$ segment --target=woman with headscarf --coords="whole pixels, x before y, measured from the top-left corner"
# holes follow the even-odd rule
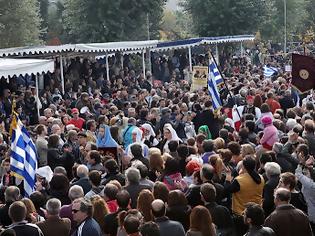
[[[96,143],[98,148],[117,148],[118,146],[117,142],[112,138],[110,130],[110,127],[106,125],[101,125],[98,132],[97,137],[97,143]]]
[[[169,153],[170,151],[168,145],[170,141],[176,141],[180,143],[182,141],[178,136],[176,132],[172,126],[172,125],[168,123],[164,125],[163,132],[164,136],[164,140],[162,141],[161,150],[164,153]]]
[[[142,153],[143,157],[148,159],[149,152],[149,148],[148,147],[143,141],[143,132],[137,127],[135,127],[132,131],[132,143],[128,145],[125,151],[125,157],[123,160],[124,165],[127,166],[129,165],[130,160],[134,158],[134,156],[131,151],[131,149],[132,145],[137,144],[139,144],[142,148]]]
[[[204,134],[207,140],[210,139],[212,139],[212,136],[210,131],[207,125],[203,125],[199,127],[198,130],[198,134]]]
[[[143,129],[144,140],[144,144],[146,144],[149,148],[157,146],[159,142],[158,141],[156,138],[156,135],[151,125],[147,123],[146,123],[142,125],[141,124],[142,131]]]

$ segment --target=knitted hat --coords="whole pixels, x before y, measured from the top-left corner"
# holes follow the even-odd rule
[[[264,116],[262,119],[262,123],[263,125],[267,125],[272,124],[272,118],[269,116]]]

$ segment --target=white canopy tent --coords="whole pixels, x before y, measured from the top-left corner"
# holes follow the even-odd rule
[[[51,71],[52,73],[54,70],[54,62],[53,60],[31,59],[16,59],[4,58],[0,58],[0,77],[4,77],[6,78],[10,76],[11,77],[15,75],[17,76],[22,75],[28,74],[30,74],[28,75]]]
[[[52,60],[34,59],[18,59],[0,58],[0,78],[3,77],[7,78],[10,77],[29,74],[27,75],[35,74],[36,92],[37,93],[36,100],[38,116],[40,116],[40,111],[39,113],[40,108],[39,95],[39,90],[37,73],[40,73],[45,72],[45,73],[54,71],[54,61]]]

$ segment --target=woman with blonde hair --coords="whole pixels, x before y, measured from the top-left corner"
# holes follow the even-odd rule
[[[194,208],[193,209],[190,215],[190,228],[186,234],[186,236],[215,236],[216,234],[214,224],[213,224],[211,216],[207,208],[199,205]]]
[[[102,197],[98,195],[94,195],[91,199],[94,211],[93,212],[93,218],[97,221],[101,228],[102,232],[106,232],[104,231],[105,223],[105,216],[109,214],[109,210],[106,202]]]
[[[224,182],[224,178],[225,176],[223,174],[226,169],[225,165],[224,165],[223,161],[220,156],[221,155],[216,154],[212,156],[211,157],[209,160],[209,164],[211,164],[214,168],[215,172],[212,180],[217,183],[223,184]]]
[[[151,191],[147,189],[145,189],[140,192],[140,193],[137,200],[137,209],[142,213],[144,220],[144,222],[148,222],[153,220],[153,216],[151,210],[151,204],[154,200],[154,197]]]
[[[220,138],[216,138],[214,141],[214,149],[215,151],[221,149],[225,148],[225,141],[224,139],[219,137]]]
[[[241,146],[241,155],[243,158],[248,155],[255,155],[255,151],[254,147],[250,144],[244,144],[242,145]]]
[[[21,200],[25,205],[27,210],[26,215],[26,219],[28,222],[29,223],[34,223],[42,221],[44,221],[44,218],[39,215],[38,214],[35,207],[33,203],[30,199],[26,198],[24,198]]]

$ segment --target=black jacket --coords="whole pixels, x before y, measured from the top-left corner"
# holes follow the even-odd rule
[[[223,125],[223,123],[220,119],[215,117],[213,111],[209,110],[204,110],[204,111],[197,115],[193,120],[193,122],[195,126],[195,131],[198,132],[199,127],[203,125],[207,125],[211,133],[213,139],[219,137],[219,132]]]
[[[263,200],[264,198],[263,204],[263,208],[265,212],[265,216],[267,217],[268,216],[272,213],[275,208],[274,201],[274,191],[277,186],[279,182],[279,175],[274,175],[276,176],[271,176],[269,180],[266,183],[263,190]]]
[[[184,206],[176,206],[168,207],[167,209],[166,216],[171,220],[177,221],[181,223],[186,231],[189,229],[189,218],[191,210],[191,208],[192,207],[183,205]]]
[[[258,227],[254,226],[249,229],[249,231],[243,236],[276,236],[275,232],[270,228],[268,227]]]

